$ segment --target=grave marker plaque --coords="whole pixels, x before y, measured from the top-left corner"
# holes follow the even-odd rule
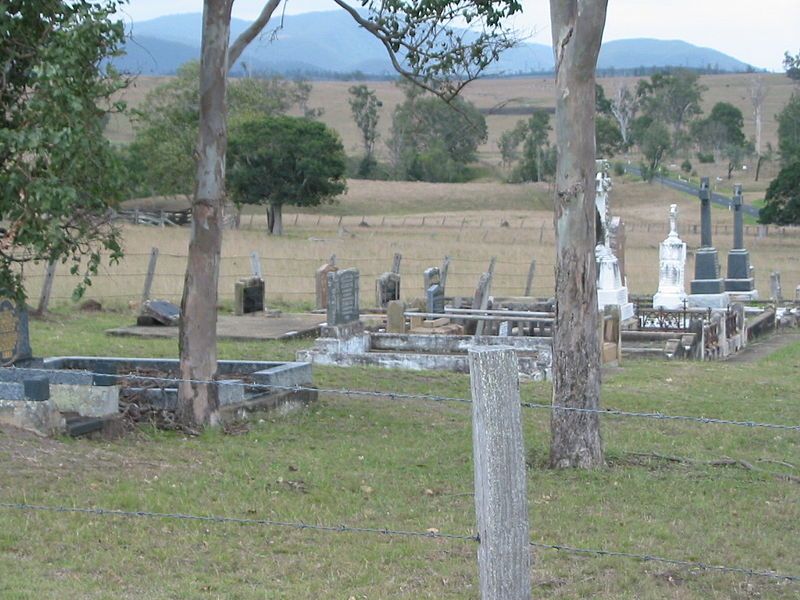
[[[327,326],[343,325],[359,321],[359,270],[351,268],[327,273],[328,287]]]
[[[333,263],[334,256],[330,262],[325,264],[318,268],[315,274],[316,308],[319,310],[326,309],[328,305],[328,274],[334,272],[338,271],[338,267]]]
[[[426,289],[426,307],[428,313],[444,314],[445,301],[444,288],[440,283],[435,283]]]
[[[143,305],[139,316],[137,319],[137,325],[144,326],[164,325],[167,326],[177,326],[180,319],[180,308],[174,304],[170,302],[162,300],[147,300]]]
[[[0,360],[3,365],[12,364],[17,361],[31,358],[32,354],[29,337],[28,314],[26,309],[21,309],[9,299],[1,299],[0,304]]]
[[[393,272],[388,272],[382,274],[376,281],[376,303],[379,308],[385,308],[390,301],[400,300],[400,275]]]

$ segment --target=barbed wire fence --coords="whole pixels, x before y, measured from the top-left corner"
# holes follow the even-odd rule
[[[125,510],[93,506],[63,505],[44,505],[25,502],[2,501],[0,509],[12,511],[39,512],[84,515],[99,517],[174,520],[247,526],[275,527],[324,532],[438,539],[481,543],[481,534],[448,533],[432,529],[418,531],[386,527],[369,527],[350,524],[331,524],[258,518],[244,518],[235,516],[186,514],[179,512],[156,512],[145,510]],[[691,570],[715,572],[785,581],[793,583],[800,582],[800,574],[733,565],[718,564],[708,561],[695,561],[653,554],[529,540],[527,544],[532,548],[588,556],[615,558],[664,564]],[[546,412],[565,411],[595,414],[616,419],[642,419],[652,421],[682,422],[690,425],[774,430],[800,434],[800,424],[763,422],[754,420],[740,420],[700,415],[667,414],[650,411],[627,411],[615,409],[590,409],[523,401],[517,398],[519,408]],[[475,399],[452,396],[358,389],[266,384],[247,382],[247,387],[257,392],[314,392],[325,395],[407,402],[440,402],[474,406]],[[147,381],[165,388],[176,386],[179,380],[173,377],[140,374],[135,372],[111,374],[104,372],[82,371],[90,375],[116,379],[120,382],[131,381]],[[189,380],[194,383],[219,386],[238,385],[231,381]],[[777,477],[793,484],[800,483],[800,477],[788,475]],[[56,369],[25,369],[43,374],[62,372]],[[791,467],[788,460],[774,461]],[[776,476],[777,472],[755,469]],[[745,465],[747,461],[735,460]]]

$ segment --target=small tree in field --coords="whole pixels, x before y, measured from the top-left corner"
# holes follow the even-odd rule
[[[0,215],[6,226],[0,235],[0,293],[21,300],[25,298],[20,265],[29,261],[72,261],[72,273],[85,275],[79,293],[99,267],[104,250],[113,260],[122,256],[117,233],[108,220],[108,206],[118,195],[122,182],[116,156],[102,134],[109,111],[124,108],[110,99],[124,84],[107,62],[124,39],[123,24],[112,19],[117,2],[32,0],[27,2],[4,2],[0,11],[0,55],[2,62],[0,81]]]
[[[231,128],[229,143],[229,166],[228,181],[231,192],[238,203],[267,205],[268,233],[282,235],[282,205],[287,204],[298,206],[314,206],[330,201],[345,190],[346,157],[341,142],[336,134],[321,123],[302,118],[279,116],[238,123]]]
[[[359,166],[358,174],[362,177],[368,176],[376,164],[374,156],[375,143],[378,137],[377,126],[379,118],[379,110],[382,106],[382,102],[377,97],[374,90],[369,90],[365,84],[349,87],[350,98],[349,103],[353,117],[360,131],[365,154]]]

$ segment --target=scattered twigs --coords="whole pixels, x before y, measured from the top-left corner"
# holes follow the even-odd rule
[[[777,473],[756,467],[752,464],[743,460],[726,457],[710,460],[700,460],[683,457],[659,454],[654,452],[649,453],[630,452],[626,453],[631,456],[653,459],[682,464],[701,465],[716,467],[736,467],[755,472],[762,473],[772,476],[780,480],[784,480],[796,483],[800,483],[800,477],[791,474],[781,473]],[[779,461],[775,461],[768,459],[759,459],[760,462],[769,462],[795,468],[789,463]]]

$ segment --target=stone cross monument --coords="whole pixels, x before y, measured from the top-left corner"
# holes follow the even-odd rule
[[[717,250],[712,246],[709,177],[702,177],[698,194],[701,202],[701,246],[695,254],[695,277],[691,283],[690,290],[689,305],[693,307],[712,308],[726,308],[729,302],[724,290],[724,283],[720,273]]]
[[[743,202],[741,184],[735,184],[732,206],[734,213],[734,229],[733,248],[728,252],[727,275],[725,282],[725,291],[741,300],[753,300],[758,298],[758,293],[755,288],[749,258],[749,253],[744,246],[744,233],[742,208]]]
[[[686,244],[679,237],[677,231],[677,205],[673,203],[670,207],[670,231],[667,238],[660,243],[659,256],[660,263],[659,272],[659,284],[657,293],[653,297],[653,308],[676,309],[683,308],[687,296],[684,287],[684,278],[686,258]]]

